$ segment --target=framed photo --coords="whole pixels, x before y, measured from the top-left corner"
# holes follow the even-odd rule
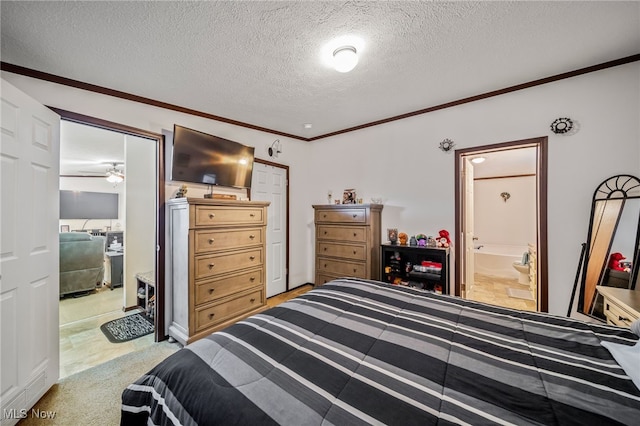
[[[357,202],[355,189],[345,189],[343,193],[343,199],[342,204],[356,204]]]
[[[60,232],[70,232],[70,226],[68,225],[60,225]]]

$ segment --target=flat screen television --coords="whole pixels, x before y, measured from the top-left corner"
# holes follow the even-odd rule
[[[118,219],[118,212],[119,194],[115,193],[107,193],[82,191],[60,190],[60,219]]]
[[[250,188],[254,158],[254,148],[229,140],[178,125],[174,125],[173,142],[173,150],[171,168],[171,180],[240,188]]]

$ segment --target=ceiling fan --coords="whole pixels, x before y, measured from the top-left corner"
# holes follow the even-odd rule
[[[118,169],[117,165],[123,163],[120,163],[114,162],[112,168],[107,169],[106,174],[106,178],[108,182],[115,183],[119,183],[123,181],[124,179],[124,175],[123,171]]]
[[[122,166],[125,164],[122,162],[104,162],[101,164],[110,165],[105,171],[106,172],[101,172],[93,170],[78,171],[79,175],[75,175],[79,177],[91,177],[106,178],[107,181],[111,183],[121,183],[124,179],[124,171],[120,168],[119,170],[118,166]],[[67,177],[74,177],[74,175],[64,175],[60,175]]]

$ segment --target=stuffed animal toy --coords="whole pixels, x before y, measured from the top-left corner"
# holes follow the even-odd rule
[[[405,233],[402,232],[398,234],[399,243],[402,245],[406,245],[407,243],[408,237],[409,236]]]
[[[448,248],[449,247],[451,242],[450,239],[449,232],[445,230],[440,230],[439,233],[439,237],[438,237],[436,242],[438,247]]]
[[[620,261],[626,259],[621,253],[617,252],[611,254],[609,259],[608,266],[610,269],[623,271],[626,269],[620,265]]]
[[[424,234],[417,234],[415,237],[417,241],[417,245],[420,247],[422,247],[426,246],[427,240],[427,236]]]

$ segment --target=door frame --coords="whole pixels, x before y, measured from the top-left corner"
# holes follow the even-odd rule
[[[165,176],[165,140],[164,135],[93,117],[53,107],[48,105],[47,107],[57,113],[63,120],[134,136],[156,141],[157,146],[156,161],[156,196],[157,200],[156,223],[156,250],[155,267],[156,312],[154,318],[154,340],[158,342],[168,338],[164,333],[165,313],[165,198],[166,181]],[[125,306],[125,310],[130,309]]]
[[[286,195],[286,229],[285,266],[286,270],[285,277],[285,282],[286,284],[285,291],[289,291],[289,248],[290,234],[289,230],[290,216],[290,209],[289,186],[289,166],[282,164],[273,162],[266,160],[261,159],[257,158],[254,158],[254,162],[273,167],[280,168],[285,170],[285,175],[286,183],[285,187]],[[248,196],[251,200],[251,189],[248,189]]]
[[[537,256],[538,264],[537,304],[539,312],[548,312],[548,275],[547,204],[548,160],[548,137],[540,137],[506,142],[455,150],[455,240],[456,238],[454,267],[455,273],[455,296],[461,296],[462,262],[464,258],[461,235],[464,228],[462,221],[464,217],[462,210],[463,204],[463,185],[464,181],[461,177],[461,163],[462,157],[485,152],[532,146],[538,149],[536,166],[537,185]]]

